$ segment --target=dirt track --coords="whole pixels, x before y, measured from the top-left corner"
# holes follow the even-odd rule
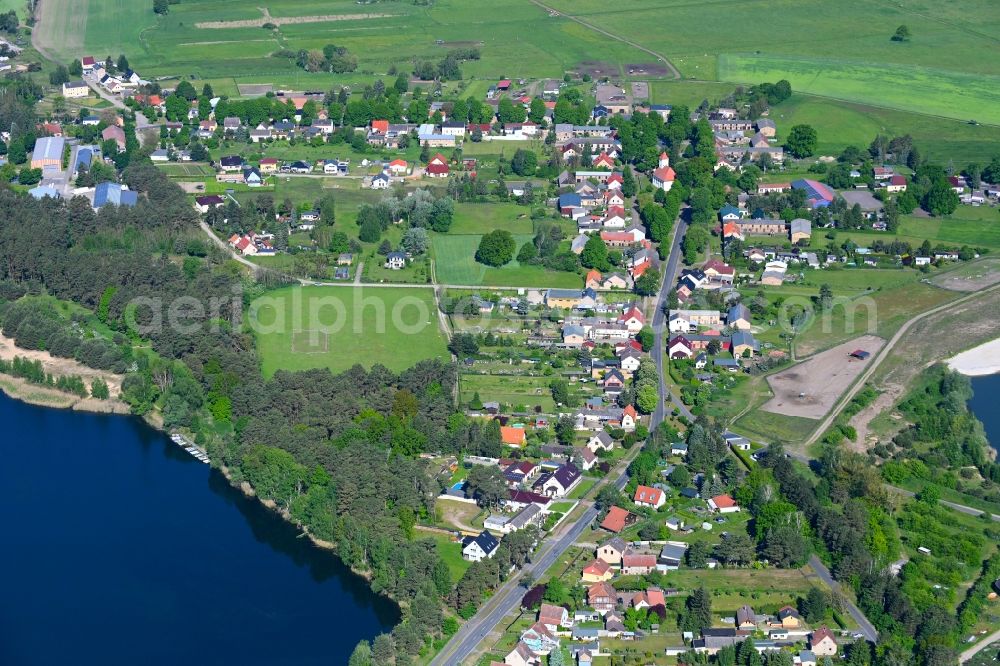
[[[261,27],[267,23],[278,25],[360,20],[391,17],[391,14],[355,14],[302,16],[290,17],[274,17],[265,11],[265,15],[258,19],[221,21],[198,22],[194,24],[196,28],[205,29],[222,29],[256,27]]]
[[[835,405],[838,398],[864,369],[869,361],[862,361],[849,357],[850,352],[856,349],[863,349],[875,356],[885,343],[884,339],[871,335],[865,335],[813,356],[788,369],[768,377],[768,382],[774,394],[773,398],[762,406],[763,410],[784,415],[816,419],[821,418]]]

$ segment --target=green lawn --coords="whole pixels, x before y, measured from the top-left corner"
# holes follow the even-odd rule
[[[461,385],[460,402],[467,403],[478,392],[482,401],[493,401],[513,405],[524,405],[529,408],[540,406],[544,412],[549,413],[555,408],[548,385],[550,378],[540,377],[478,375],[461,374]]]
[[[945,218],[918,218],[909,216],[902,219],[899,230],[901,235],[931,240],[932,244],[936,241],[978,247],[1000,248],[1000,212],[995,208],[983,206],[978,207],[960,206],[953,215]]]
[[[513,234],[526,235],[533,234],[533,224],[529,214],[531,209],[511,203],[457,203],[455,208],[452,226],[449,230],[449,235],[476,234],[483,234],[496,229],[505,229]]]
[[[819,421],[801,417],[787,416],[755,409],[749,412],[733,424],[734,429],[744,435],[763,442],[772,443],[776,441],[789,442],[796,442],[804,440],[816,427]]]
[[[784,79],[789,80],[794,90],[855,102],[963,120],[975,119],[981,122],[1000,124],[1000,76],[944,70],[905,64],[895,65],[884,62],[819,57],[734,54],[720,54],[718,65],[718,77],[724,81],[753,84]]]
[[[657,81],[652,83],[650,87],[651,104],[687,105],[690,110],[695,110],[706,98],[711,104],[734,92],[736,86],[730,83],[709,81],[682,81]]]
[[[436,275],[438,283],[458,285],[482,285],[516,287],[557,288],[569,288],[582,287],[582,278],[578,273],[551,271],[539,266],[521,266],[516,260],[500,268],[492,268],[476,262],[475,255],[481,235],[447,233],[433,235],[432,246],[436,264]],[[532,240],[532,234],[514,234],[518,247]]]
[[[453,541],[451,537],[446,535],[434,533],[418,532],[417,534],[418,538],[425,538],[434,541],[438,554],[447,566],[449,570],[453,583],[461,579],[467,569],[471,566],[471,562],[467,561],[462,558],[462,548],[460,543]]]
[[[258,325],[255,334],[265,376],[271,376],[277,369],[296,370],[327,368],[335,372],[343,371],[358,363],[368,367],[380,363],[393,370],[400,371],[423,359],[439,357],[447,359],[446,341],[439,329],[431,289],[388,288],[313,287],[287,287],[269,292],[255,302]]]

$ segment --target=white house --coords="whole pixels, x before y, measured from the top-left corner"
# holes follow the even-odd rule
[[[491,558],[499,545],[499,541],[488,531],[485,530],[475,537],[469,536],[465,537],[462,542],[462,553],[463,559],[474,562],[477,562],[487,558]]]

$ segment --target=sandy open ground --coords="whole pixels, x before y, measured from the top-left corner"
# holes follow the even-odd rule
[[[996,339],[954,356],[946,362],[951,369],[968,376],[979,376],[1000,373],[1000,339]]]
[[[884,339],[871,335],[865,335],[818,354],[814,355],[790,368],[768,377],[768,383],[775,396],[762,406],[763,410],[784,415],[818,419],[825,415],[871,360],[862,361],[849,356],[850,352],[861,348],[874,356],[885,343]]]
[[[88,411],[107,411],[128,413],[128,406],[116,398],[121,393],[121,387],[124,376],[91,368],[74,360],[55,357],[45,351],[29,350],[17,347],[12,339],[0,333],[0,359],[11,360],[16,356],[33,361],[39,360],[47,373],[57,377],[77,375],[81,377],[88,388],[93,379],[100,377],[108,384],[111,399],[106,401],[95,400],[90,398],[81,399],[71,396],[72,400],[67,406]],[[48,390],[43,387],[30,387],[34,390]]]

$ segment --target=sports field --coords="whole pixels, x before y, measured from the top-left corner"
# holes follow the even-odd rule
[[[252,303],[247,321],[255,336],[265,376],[270,376],[277,370],[301,370],[315,368],[328,368],[335,373],[359,363],[367,367],[380,363],[393,370],[402,370],[423,359],[448,356],[445,337],[440,331],[431,289],[403,288],[365,288],[307,286],[286,288],[270,292]]]

